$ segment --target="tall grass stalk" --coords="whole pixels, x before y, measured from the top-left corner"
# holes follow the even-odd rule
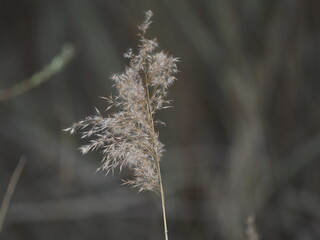
[[[114,85],[117,90],[117,95],[105,98],[109,104],[107,110],[113,108],[116,110],[105,117],[97,110],[95,115],[73,124],[70,128],[64,129],[72,134],[78,131],[82,138],[90,138],[90,143],[79,148],[83,154],[93,150],[101,150],[103,157],[102,164],[99,169],[113,172],[117,168],[121,169],[127,167],[132,170],[133,174],[132,179],[124,180],[124,183],[136,187],[140,191],[147,190],[159,193],[161,198],[164,226],[165,239],[168,240],[168,233],[166,215],[165,198],[161,174],[160,161],[164,150],[164,146],[159,140],[159,135],[155,127],[164,123],[155,120],[155,115],[157,111],[169,107],[170,102],[165,98],[169,87],[173,84],[176,79],[174,75],[178,72],[176,64],[178,59],[168,55],[162,51],[156,52],[158,45],[156,39],[147,39],[145,35],[151,23],[152,12],[148,10],[145,14],[145,20],[139,27],[139,32],[140,42],[136,55],[131,49],[123,55],[129,59],[129,66],[126,67],[124,73],[113,75],[111,79],[114,81]]]

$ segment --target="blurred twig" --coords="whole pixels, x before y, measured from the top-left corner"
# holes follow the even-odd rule
[[[43,83],[47,80],[53,75],[60,72],[75,55],[74,46],[69,44],[64,44],[60,53],[52,59],[53,60],[40,71],[34,74],[29,78],[21,82],[17,83],[10,87],[4,89],[0,89],[0,101],[11,99],[33,88],[34,88]]]
[[[11,178],[6,192],[1,205],[0,212],[0,232],[1,232],[5,217],[13,194],[17,183],[19,178],[26,163],[26,162],[25,158],[21,157],[15,169]]]
[[[247,227],[246,232],[247,240],[259,240],[259,236],[256,229],[255,218],[256,217],[252,214],[253,215],[249,215],[247,219]]]

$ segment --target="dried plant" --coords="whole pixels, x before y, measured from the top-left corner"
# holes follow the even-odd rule
[[[174,74],[177,73],[176,58],[169,56],[165,53],[155,51],[158,45],[156,39],[149,40],[144,36],[151,23],[152,11],[147,11],[145,15],[145,20],[139,27],[140,44],[136,55],[131,49],[123,55],[130,60],[129,66],[125,68],[124,73],[112,75],[112,79],[117,90],[117,96],[105,98],[109,104],[108,110],[114,108],[119,111],[110,114],[106,117],[103,117],[98,110],[96,115],[85,119],[72,125],[73,126],[67,129],[71,134],[79,131],[82,137],[91,139],[89,144],[81,147],[82,154],[87,153],[92,150],[101,149],[103,157],[102,165],[99,169],[108,171],[113,171],[117,168],[121,169],[126,166],[133,171],[133,179],[124,181],[125,183],[138,188],[138,191],[147,190],[157,192],[161,195],[165,233],[165,238],[168,239],[165,210],[164,195],[161,176],[160,165],[160,161],[164,148],[163,144],[159,141],[159,135],[155,129],[155,124],[163,124],[159,121],[155,121],[154,118],[156,112],[169,106],[169,101],[165,99],[167,93],[168,87],[172,85],[175,80]]]
[[[259,235],[256,228],[255,220],[255,216],[253,215],[249,215],[247,219],[247,224],[246,235],[248,240],[259,240]]]

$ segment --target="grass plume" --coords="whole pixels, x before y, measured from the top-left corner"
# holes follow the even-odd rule
[[[176,79],[174,75],[178,72],[176,64],[178,59],[168,55],[162,51],[156,51],[158,44],[156,39],[146,39],[146,33],[152,21],[151,20],[153,14],[150,10],[145,13],[145,20],[139,27],[139,31],[140,43],[136,53],[130,50],[123,55],[129,59],[129,64],[121,74],[114,74],[111,79],[114,81],[114,85],[117,90],[117,96],[105,98],[109,102],[108,110],[115,107],[116,111],[104,118],[97,109],[95,115],[73,124],[67,131],[71,133],[79,132],[82,138],[90,138],[90,143],[80,148],[83,155],[94,150],[101,150],[103,157],[102,164],[99,169],[108,171],[113,171],[118,168],[128,167],[133,173],[132,179],[125,181],[125,184],[138,188],[138,191],[149,190],[159,193],[161,197],[164,221],[165,234],[165,238],[168,239],[164,198],[164,194],[161,177],[160,162],[164,148],[163,144],[159,140],[159,135],[155,128],[155,124],[162,124],[154,119],[156,112],[169,106],[169,101],[165,99],[169,87],[173,84]]]

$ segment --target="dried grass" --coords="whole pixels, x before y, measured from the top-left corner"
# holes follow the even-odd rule
[[[97,110],[95,116],[89,117],[74,124],[65,130],[71,133],[79,132],[82,138],[86,138],[91,139],[89,144],[85,145],[80,148],[82,153],[85,154],[94,150],[101,150],[103,157],[102,164],[99,169],[113,172],[117,168],[121,169],[126,166],[133,171],[133,178],[129,180],[125,180],[125,184],[138,188],[139,192],[143,190],[148,190],[160,193],[163,210],[166,239],[168,238],[167,233],[164,199],[164,194],[161,177],[160,166],[160,162],[164,148],[163,144],[159,140],[159,135],[155,128],[155,124],[162,124],[154,119],[156,112],[169,106],[169,101],[165,99],[169,87],[173,84],[176,79],[173,75],[178,72],[176,64],[178,59],[168,55],[164,52],[155,52],[158,45],[156,39],[147,39],[145,35],[151,23],[152,11],[147,11],[145,15],[145,20],[139,27],[140,44],[136,55],[131,49],[123,55],[130,60],[129,66],[125,68],[124,73],[113,75],[111,79],[114,81],[114,85],[117,90],[117,95],[106,98],[109,104],[108,109],[115,108],[117,111],[105,117]]]

